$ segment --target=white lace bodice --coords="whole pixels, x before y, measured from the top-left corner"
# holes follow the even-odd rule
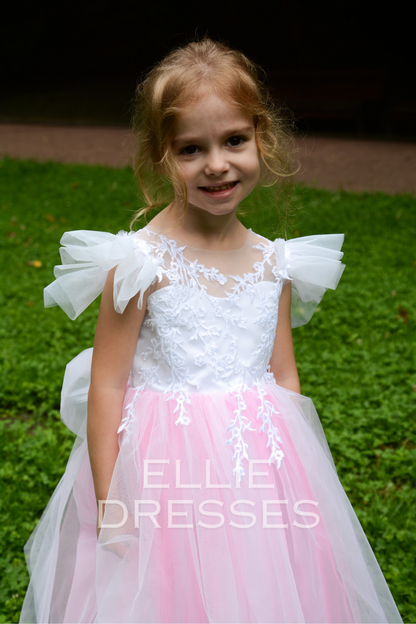
[[[77,317],[102,290],[109,270],[117,266],[114,277],[114,306],[121,314],[130,299],[140,292],[138,307],[143,306],[143,294],[147,291],[147,309],[138,339],[129,382],[135,392],[118,430],[128,440],[131,436],[135,400],[146,390],[163,393],[166,399],[175,401],[176,424],[187,425],[191,422],[192,394],[197,393],[231,393],[237,401],[237,407],[226,431],[232,432],[226,443],[234,446],[235,473],[243,476],[242,458],[247,456],[243,432],[251,425],[245,417],[245,391],[254,389],[258,392],[259,408],[258,417],[264,420],[260,431],[267,431],[271,452],[270,459],[280,465],[283,454],[279,446],[280,438],[272,418],[275,409],[266,397],[265,384],[275,382],[268,368],[274,345],[280,296],[285,281],[292,281],[292,326],[296,327],[308,321],[327,288],[336,288],[344,267],[340,262],[343,235],[312,236],[288,241],[276,239],[273,243],[249,230],[245,245],[240,249],[224,252],[212,252],[183,245],[174,238],[144,228],[137,232],[113,234],[86,231],[70,232],[63,236],[61,252],[62,265],[55,267],[55,281],[45,289],[45,306],[60,305],[72,319]],[[80,427],[73,422],[72,429]]]
[[[266,375],[273,348],[278,314],[278,303],[283,285],[288,276],[285,268],[276,261],[275,244],[249,231],[245,247],[235,251],[214,253],[187,247],[172,239],[143,229],[134,237],[145,254],[158,264],[159,277],[147,298],[147,310],[137,345],[132,372],[132,386],[140,386],[145,383],[148,388],[163,392],[188,394],[194,392],[229,392],[241,387],[250,387]],[[240,265],[244,270],[235,275]]]

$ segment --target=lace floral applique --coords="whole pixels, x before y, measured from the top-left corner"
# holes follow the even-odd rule
[[[248,443],[245,442],[243,434],[246,430],[251,431],[257,431],[251,427],[251,421],[243,413],[247,408],[243,393],[249,389],[244,383],[242,386],[233,390],[237,400],[237,407],[234,411],[235,417],[225,429],[225,433],[231,430],[232,435],[225,443],[225,445],[232,444],[235,439],[234,450],[234,454],[231,460],[236,462],[233,471],[234,476],[237,475],[240,482],[245,474],[245,470],[242,463],[243,459],[249,460],[248,449]]]
[[[272,416],[280,414],[275,409],[274,405],[271,402],[264,398],[267,393],[264,387],[257,382],[256,382],[260,403],[257,416],[257,420],[262,416],[263,423],[258,432],[264,432],[266,425],[268,426],[267,433],[269,439],[266,448],[271,447],[271,453],[269,459],[269,466],[274,460],[278,469],[280,467],[284,454],[280,448],[278,443],[282,443],[277,426],[276,428],[272,421]]]
[[[228,282],[224,275],[219,272],[215,267],[207,268],[196,260],[190,261],[184,256],[183,252],[187,246],[178,247],[176,240],[170,240],[162,235],[158,235],[159,243],[149,243],[150,247],[157,249],[157,257],[164,258],[167,253],[171,260],[169,268],[164,270],[171,286],[180,285],[184,285],[201,290],[206,291],[206,286],[200,283],[200,276],[204,277],[204,279],[218,282],[221,286]],[[150,235],[149,231],[146,232]]]
[[[119,427],[117,431],[118,434],[124,431],[123,438],[123,443],[129,443],[132,434],[134,418],[134,405],[144,390],[147,384],[157,378],[157,367],[140,370],[141,383],[135,387],[135,391],[128,405],[125,406],[126,414],[122,419]]]
[[[255,285],[264,280],[265,264],[273,265],[270,259],[274,253],[274,248],[272,244],[268,243],[261,243],[252,247],[255,249],[259,249],[263,254],[263,260],[255,263],[253,266],[254,272],[246,273],[241,276],[229,276],[236,282],[231,292],[226,292],[228,298],[232,305],[239,305],[239,297],[242,292],[249,292],[252,302],[256,292]]]

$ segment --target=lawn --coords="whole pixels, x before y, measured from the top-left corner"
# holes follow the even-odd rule
[[[317,407],[341,480],[381,566],[405,622],[416,622],[416,547],[414,537],[416,532],[414,476],[416,472],[416,286],[416,197],[324,191],[300,186],[294,188],[288,237],[322,233],[343,232],[346,269],[336,292],[328,291],[309,324],[294,331],[294,342],[303,394],[311,397]],[[23,547],[64,471],[74,438],[61,422],[59,415],[60,391],[66,362],[92,344],[99,301],[95,303],[75,321],[70,321],[59,308],[43,309],[43,288],[53,280],[53,266],[59,263],[59,240],[64,231],[78,229],[116,231],[128,229],[133,210],[140,207],[131,170],[37,162],[0,160],[0,243],[1,299],[0,338],[0,433],[2,442],[0,552],[0,622],[17,621],[28,580]],[[267,193],[251,200],[243,223],[269,238],[276,238],[277,221]]]

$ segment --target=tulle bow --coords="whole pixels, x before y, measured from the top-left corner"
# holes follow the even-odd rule
[[[292,306],[291,310],[292,322],[292,327],[297,327],[305,324],[309,321],[327,289],[336,289],[345,267],[340,261],[343,256],[341,249],[344,239],[344,234],[331,234],[309,236],[288,240],[278,239],[274,241],[277,261],[276,266],[277,273],[284,278],[292,280]]]
[[[103,290],[108,273],[112,268],[117,267],[114,278],[114,307],[117,312],[123,313],[130,299],[140,292],[137,308],[142,309],[144,292],[158,278],[160,282],[162,277],[161,268],[157,260],[150,256],[146,242],[135,237],[133,232],[119,232],[116,236],[111,233],[81,230],[65,233],[60,241],[63,246],[60,250],[62,265],[56,266],[54,272],[56,280],[43,290],[45,307],[60,306],[72,320],[77,318]]]

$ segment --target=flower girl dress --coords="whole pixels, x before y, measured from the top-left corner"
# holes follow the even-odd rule
[[[121,314],[132,297],[148,290],[147,306],[126,391],[118,433],[119,448],[98,542],[96,536],[97,509],[86,437],[87,404],[92,348],[82,352],[66,367],[61,400],[62,421],[77,436],[65,472],[24,550],[31,577],[20,622],[276,622],[402,622],[398,611],[373,552],[339,480],[313,401],[277,385],[268,367],[275,341],[279,299],[286,280],[292,282],[292,327],[307,323],[327,288],[335,289],[345,266],[340,263],[343,235],[320,235],[272,242],[250,230],[243,248],[222,252],[195,249],[146,227],[138,232],[113,234],[91,231],[67,232],[62,239],[62,265],[55,268],[55,281],[45,289],[45,306],[59,305],[73,320],[101,293],[109,270],[115,267],[114,307]]]

